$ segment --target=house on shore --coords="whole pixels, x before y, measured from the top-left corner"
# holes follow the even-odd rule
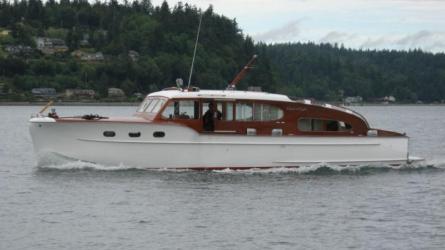
[[[100,61],[104,61],[105,58],[103,53],[101,52],[99,52],[91,53],[80,50],[76,50],[71,53],[72,56],[77,58],[83,61],[89,62]]]
[[[135,62],[139,60],[139,56],[140,56],[138,52],[133,50],[129,50],[128,53],[129,58],[134,62]]]
[[[53,88],[33,88],[31,91],[32,94],[37,97],[55,97],[57,94],[56,90]]]
[[[29,46],[19,45],[6,45],[4,48],[7,53],[11,55],[29,55],[33,53],[34,51],[34,49]]]
[[[347,97],[343,99],[344,104],[347,105],[353,105],[362,104],[363,102],[363,98],[360,96],[353,96],[351,97]]]
[[[65,92],[65,97],[69,99],[92,99],[94,98],[96,94],[94,90],[90,89],[66,89]]]
[[[0,36],[6,36],[10,35],[11,31],[7,29],[4,29],[0,28]]]
[[[118,88],[109,88],[108,91],[108,97],[120,98],[124,98],[126,97],[125,93],[122,89]]]
[[[68,51],[68,47],[66,45],[64,40],[55,38],[40,37],[36,37],[35,40],[37,49],[43,53],[43,54],[50,55],[57,53],[63,53],[67,51]]]
[[[380,100],[382,104],[386,104],[395,103],[396,102],[396,98],[393,96],[385,96],[381,98],[380,99]]]

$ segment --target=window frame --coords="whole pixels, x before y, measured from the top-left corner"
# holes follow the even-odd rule
[[[324,118],[310,117],[302,116],[297,119],[297,130],[302,133],[351,133],[353,130],[353,126],[349,123],[342,120],[338,120],[334,118]],[[301,130],[300,127],[300,121],[302,120],[310,120],[311,130]],[[314,128],[314,121],[322,121],[323,126],[323,130],[313,130]],[[337,122],[338,130],[329,130],[327,129],[328,123],[329,122]],[[342,122],[346,128],[347,128],[349,124],[349,128],[347,129],[342,130],[340,126]]]
[[[144,99],[144,100],[139,106],[137,109],[137,113],[141,113],[155,115],[162,111],[165,105],[168,101],[168,98],[161,96],[149,96]],[[163,102],[157,110],[157,112],[152,112],[150,111],[153,111],[155,107],[156,107],[162,102]],[[147,113],[148,108],[155,102],[156,102],[151,108],[149,113],[148,111]],[[141,110],[146,102],[148,102],[148,103],[143,110]]]
[[[241,122],[255,122],[254,117],[254,102],[251,102],[243,100],[237,100],[235,103],[234,110],[235,114],[234,115],[234,120],[232,121]],[[251,109],[251,119],[242,119],[242,120],[238,118],[238,107],[241,105],[239,104],[243,105],[242,104],[246,105],[246,104],[250,105]]]
[[[160,109],[159,113],[159,117],[163,120],[173,120],[192,121],[196,121],[200,120],[202,116],[201,115],[200,113],[201,109],[201,102],[199,99],[191,98],[182,98],[180,99],[170,99],[165,102],[163,107]],[[184,101],[188,101],[194,103],[194,112],[189,117],[191,118],[184,119],[186,118],[181,118],[181,114],[175,117],[175,111],[174,109],[172,118],[164,116],[164,113],[168,107],[172,104],[175,110],[176,108],[174,103],[179,103]],[[178,107],[178,111],[180,114],[180,105]],[[196,111],[196,107],[198,107],[198,113],[195,113]],[[198,115],[195,119],[195,114],[199,114]]]
[[[260,102],[245,100],[238,100],[233,102],[234,106],[233,108],[234,112],[234,114],[233,121],[240,122],[259,122],[263,123],[270,122],[274,122],[279,121],[283,119],[285,115],[285,110],[278,105],[276,105],[264,102]],[[252,110],[252,119],[248,120],[238,120],[237,117],[238,111],[237,113],[237,108],[239,104],[247,104],[251,104]],[[280,117],[276,119],[263,120],[264,114],[264,106],[268,106],[272,108],[274,108],[278,110],[277,112],[281,113]],[[257,106],[261,106],[260,113],[260,119],[256,119],[255,111]]]

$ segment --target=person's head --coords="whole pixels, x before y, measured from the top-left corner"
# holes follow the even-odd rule
[[[211,101],[208,106],[209,110],[214,111],[214,105]]]

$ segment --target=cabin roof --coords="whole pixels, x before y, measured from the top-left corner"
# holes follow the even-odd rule
[[[169,98],[200,98],[204,99],[208,98],[215,99],[221,99],[252,100],[257,100],[276,101],[293,102],[288,96],[279,94],[273,94],[265,92],[240,91],[234,90],[207,90],[191,91],[169,90],[162,90],[164,91],[155,92],[148,95],[151,96],[161,96]]]

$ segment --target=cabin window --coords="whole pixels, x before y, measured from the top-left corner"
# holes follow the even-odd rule
[[[255,102],[254,109],[254,120],[257,121],[269,121],[278,120],[282,118],[284,113],[283,114],[283,110],[275,106],[270,105],[266,104],[256,104]]]
[[[224,113],[223,114],[224,120],[228,121],[232,121],[233,119],[233,103],[226,103],[226,108]]]
[[[158,113],[159,111],[165,103],[166,101],[162,99],[158,100],[158,101],[155,105],[154,104],[151,110],[148,110],[148,107],[147,110],[146,112],[151,113]]]
[[[233,121],[233,103],[231,102],[214,101],[216,102],[208,101],[207,101],[202,103],[202,113],[201,111],[203,118],[209,108],[209,104],[212,103],[217,106],[216,107],[216,108],[222,116],[221,115],[221,120],[226,121]]]
[[[351,125],[342,121],[332,120],[327,119],[307,118],[302,118],[298,120],[298,129],[303,132],[336,132],[349,131],[353,128],[352,127]]]
[[[144,112],[150,104],[153,99],[146,99],[145,101],[141,103],[140,107],[138,108],[137,112]]]
[[[215,103],[211,101],[206,101],[202,103],[202,116],[206,115],[205,114],[209,109],[210,102],[211,103],[216,104],[216,108],[219,113],[223,114],[223,107],[224,103],[220,102]]]
[[[221,120],[228,121],[233,121],[233,104],[232,102],[228,102],[216,101],[217,102],[212,102],[216,105],[217,110],[222,116],[221,115]],[[202,116],[204,116],[206,112],[207,112],[209,108],[209,104],[212,103],[211,101],[206,101],[202,103]]]
[[[236,103],[236,120],[239,121],[252,121],[253,119],[253,105],[250,103]]]
[[[155,113],[159,112],[159,111],[166,101],[164,98],[158,97],[147,97],[141,104],[138,109],[137,112]]]
[[[152,111],[153,109],[157,104],[159,101],[159,99],[155,99],[153,100],[152,100],[144,111],[144,112],[151,113],[151,109]]]
[[[198,101],[188,100],[181,100],[179,101],[174,101],[170,102],[166,108],[164,110],[162,114],[163,117],[169,119],[198,119],[199,117],[199,103]]]

